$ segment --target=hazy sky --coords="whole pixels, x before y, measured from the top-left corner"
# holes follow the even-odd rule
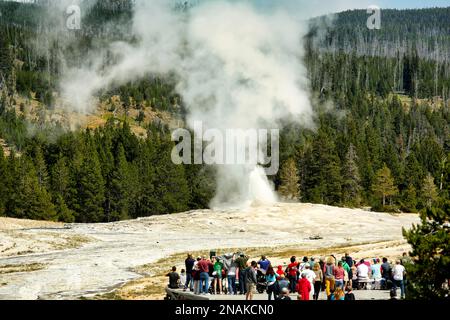
[[[382,1],[374,1],[374,4],[378,4],[380,7],[389,8],[410,8],[443,7],[450,7],[450,0],[425,0],[427,1],[421,0],[384,0]]]
[[[249,2],[255,4],[261,8],[285,7],[294,12],[298,12],[300,18],[305,18],[343,11],[350,9],[366,9],[371,5],[376,5],[383,9],[384,8],[399,8],[397,9],[414,8],[441,7],[450,7],[450,0],[335,0],[331,1],[317,0],[231,0],[229,1],[242,2]],[[214,1],[216,0],[190,0],[193,2],[199,2]],[[177,2],[181,0],[173,0]]]

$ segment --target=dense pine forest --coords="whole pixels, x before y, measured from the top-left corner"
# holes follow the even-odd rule
[[[52,28],[62,21],[40,18],[52,11],[42,0],[32,4],[0,1],[0,142],[5,146],[0,148],[0,216],[73,222],[101,222],[176,212],[207,207],[214,193],[214,168],[203,166],[174,166],[170,160],[172,145],[168,124],[146,120],[143,115],[146,110],[160,110],[182,120],[185,110],[170,78],[157,78],[150,75],[145,79],[98,93],[99,101],[108,102],[114,96],[119,96],[123,110],[137,110],[138,118],[109,118],[106,125],[93,129],[82,129],[69,132],[58,126],[25,117],[26,101],[35,103],[49,111],[58,103],[58,81],[67,63],[75,65],[83,63],[83,55],[110,40],[134,40],[127,27],[132,13],[132,1],[112,1],[91,2],[89,13],[83,17],[83,28],[76,32],[59,34]],[[448,210],[450,189],[450,7],[421,10],[384,10],[382,30],[367,30],[365,11],[350,11],[339,14],[332,23],[319,28],[319,18],[311,22],[311,30],[306,39],[306,61],[316,112],[316,130],[305,129],[291,123],[285,123],[281,143],[281,172],[272,179],[280,195],[308,202],[351,207],[364,207],[393,212],[425,212],[432,209]],[[130,123],[142,126],[147,132],[145,138],[136,136],[130,128]],[[42,45],[40,35],[46,35],[47,43]],[[178,6],[173,10],[186,10],[186,6]]]

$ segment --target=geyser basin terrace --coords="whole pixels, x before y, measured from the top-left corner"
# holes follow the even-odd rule
[[[19,251],[36,250],[33,254],[18,255],[13,249],[0,253],[0,265],[13,265],[42,264],[44,269],[26,273],[2,274],[2,281],[7,284],[0,287],[0,299],[71,299],[110,291],[113,286],[133,279],[137,279],[142,276],[130,270],[135,267],[147,265],[174,254],[198,251],[208,253],[210,249],[233,248],[246,248],[295,246],[304,251],[316,249],[397,240],[403,243],[401,229],[419,221],[417,215],[405,215],[395,216],[388,214],[307,204],[284,204],[280,203],[270,206],[251,207],[245,210],[197,211],[172,215],[152,217],[106,224],[73,224],[52,229],[0,230],[0,239],[2,243],[17,242]],[[44,239],[44,233],[51,244],[56,238],[71,236],[84,237],[90,240],[79,247],[60,251],[47,247],[42,240],[40,246],[36,246],[36,239]],[[323,240],[314,241],[308,239],[319,232]],[[3,228],[9,225],[8,219],[0,218]],[[343,221],[337,225],[329,223],[336,220]],[[350,236],[347,230],[352,230]]]

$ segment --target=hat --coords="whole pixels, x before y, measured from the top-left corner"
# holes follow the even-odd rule
[[[284,294],[288,294],[289,292],[290,291],[286,288],[284,288],[280,291]]]

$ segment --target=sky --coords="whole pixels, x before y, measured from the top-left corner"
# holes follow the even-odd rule
[[[396,8],[400,9],[409,8],[415,8],[438,7],[450,7],[450,0],[394,0],[384,0],[382,1],[374,1],[374,4],[378,4],[382,8]]]
[[[283,6],[292,8],[294,10],[308,12],[309,14],[314,16],[329,13],[334,13],[351,9],[366,9],[371,5],[376,5],[383,9],[392,8],[402,9],[409,8],[445,7],[450,7],[450,0],[336,0],[332,1],[314,0],[234,0],[237,2],[248,2],[257,3],[263,7],[272,7],[276,6],[283,7]]]
[[[339,8],[342,10],[360,8],[366,8],[370,5],[377,5],[382,8],[395,8],[399,9],[412,8],[441,7],[450,7],[450,0],[369,0],[362,0],[358,1],[354,0],[336,0],[332,1],[314,0],[234,0],[237,2],[254,2],[269,5],[276,3],[289,3],[296,6],[300,5],[304,5],[308,7],[315,6],[322,9],[322,12],[326,8]],[[31,0],[10,0],[8,1],[28,2]],[[205,0],[187,0],[185,1],[200,2]],[[171,0],[175,2],[181,2],[185,0]]]
[[[278,8],[286,8],[291,11],[298,13],[299,18],[308,18],[320,16],[326,14],[335,13],[351,9],[366,9],[372,5],[376,5],[382,9],[393,8],[399,9],[416,8],[443,7],[450,7],[450,0],[228,0],[228,1],[240,3],[241,2],[246,2],[251,3],[263,9]],[[177,3],[182,3],[186,1],[193,3],[198,3],[212,1],[221,1],[219,0],[168,0]],[[10,1],[26,2],[31,0],[5,0]],[[71,0],[74,2],[84,1],[82,0]],[[153,0],[145,0],[150,2]]]

